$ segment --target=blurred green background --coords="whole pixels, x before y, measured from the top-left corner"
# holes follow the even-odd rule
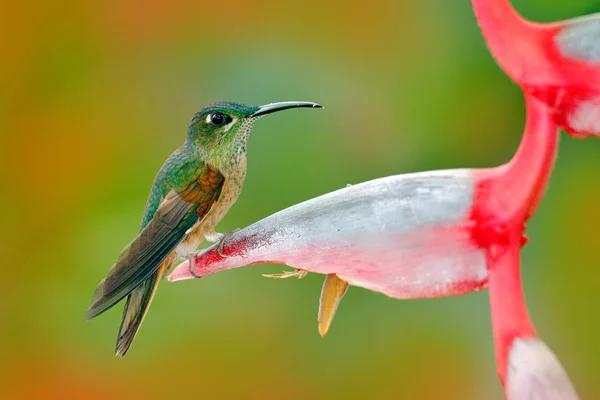
[[[303,280],[274,281],[262,278],[260,273],[281,271],[281,266],[254,266],[178,284],[163,283],[130,354],[122,360],[113,356],[121,306],[86,324],[82,319],[96,284],[103,278],[124,245],[137,233],[147,194],[159,166],[184,139],[189,118],[204,104],[223,99],[255,104],[286,100],[313,100],[326,106],[325,111],[291,111],[267,118],[255,128],[249,144],[249,170],[245,188],[236,206],[218,227],[222,232],[242,227],[283,208],[352,183],[393,174],[432,169],[494,166],[509,160],[519,143],[524,119],[522,94],[495,65],[483,42],[468,0],[333,2],[310,0],[299,2],[233,0],[228,2],[112,0],[0,3],[0,159],[3,184],[0,299],[0,399],[157,399],[161,398],[248,399],[428,398],[453,399],[502,399],[502,390],[496,377],[487,292],[447,299],[400,301],[358,288],[349,289],[325,341],[317,334],[316,315],[322,276],[312,275]],[[530,243],[523,251],[524,284],[530,312],[540,335],[558,355],[583,398],[600,398],[600,317],[597,312],[598,254],[600,143],[593,140],[575,141],[565,135],[547,195],[529,226]],[[529,19],[552,21],[600,11],[598,0],[514,0],[515,6]]]

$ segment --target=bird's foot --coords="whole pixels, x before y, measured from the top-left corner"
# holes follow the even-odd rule
[[[221,241],[225,236],[225,234],[217,232],[211,231],[213,232],[205,233],[204,237],[205,239],[206,240],[211,243],[215,243]]]
[[[229,257],[223,254],[223,248],[225,240],[231,236],[233,234],[238,231],[239,231],[239,229],[235,229],[234,231],[228,232],[224,234],[215,232],[214,235],[219,237],[218,242],[219,240],[219,243],[217,248],[217,252],[221,257],[225,258]],[[208,238],[206,239],[210,241]]]
[[[286,279],[292,277],[297,277],[295,278],[301,279],[305,277],[308,273],[309,272],[304,270],[298,269],[293,270],[295,271],[285,271],[281,273],[277,274],[262,274],[263,277],[275,279]]]
[[[190,274],[195,278],[201,278],[201,276],[196,275],[194,271],[194,264],[196,257],[196,253],[191,253],[187,255],[188,261],[188,266]]]

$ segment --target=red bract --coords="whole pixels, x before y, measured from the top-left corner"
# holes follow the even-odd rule
[[[530,22],[518,15],[508,0],[472,0],[473,7],[483,34],[492,53],[503,70],[526,91],[547,104],[552,112],[556,123],[574,137],[600,136],[600,14],[560,22],[545,24]]]

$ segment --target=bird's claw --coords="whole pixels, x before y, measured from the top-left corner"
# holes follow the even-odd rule
[[[217,253],[223,258],[225,258],[230,257],[223,254],[223,248],[225,240],[229,237],[236,232],[240,230],[241,229],[236,229],[232,231],[222,234],[222,236],[219,242],[219,244],[217,248]]]
[[[201,278],[201,276],[196,275],[194,271],[194,262],[196,258],[196,253],[192,253],[187,256],[188,260],[188,266],[190,274],[195,278]]]
[[[309,272],[301,269],[297,269],[293,271],[285,271],[281,273],[277,274],[262,274],[263,277],[275,279],[286,279],[291,277],[295,277],[299,279],[301,279],[305,277],[308,273]]]

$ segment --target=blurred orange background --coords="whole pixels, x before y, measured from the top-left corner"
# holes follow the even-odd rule
[[[496,378],[487,292],[446,299],[399,301],[354,287],[348,291],[326,339],[320,339],[315,325],[322,276],[310,275],[305,280],[271,281],[259,274],[280,271],[282,266],[255,266],[178,284],[163,283],[130,353],[123,360],[112,355],[121,314],[117,309],[85,324],[83,317],[95,288],[122,249],[137,232],[150,186],[160,165],[185,138],[188,121],[196,110],[212,101],[231,100],[255,105],[284,100],[312,100],[327,106],[322,112],[289,111],[259,122],[250,141],[248,178],[241,198],[218,228],[221,233],[242,227],[283,208],[348,184],[388,175],[431,169],[495,166],[509,159],[518,145],[524,120],[522,95],[494,63],[483,42],[468,0],[374,1],[227,1],[116,1],[3,2],[0,6],[0,158],[4,195],[0,197],[3,225],[0,248],[3,264],[0,297],[1,354],[0,399],[186,399],[352,399],[502,399],[502,390]],[[530,313],[540,335],[557,354],[583,398],[600,398],[599,366],[598,257],[600,142],[563,137],[554,176],[536,216],[529,224],[530,243],[523,251],[524,282]],[[600,11],[597,0],[514,0],[515,7],[531,20],[552,21]]]

